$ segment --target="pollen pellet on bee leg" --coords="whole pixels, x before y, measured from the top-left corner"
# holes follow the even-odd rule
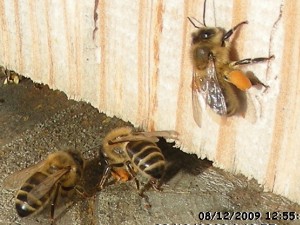
[[[151,180],[160,180],[164,174],[166,169],[166,162],[161,150],[155,143],[159,141],[159,137],[163,137],[167,139],[177,139],[178,133],[175,131],[163,131],[141,132],[136,132],[130,127],[120,127],[112,130],[106,135],[103,141],[103,148],[100,149],[100,155],[103,155],[108,166],[112,170],[105,170],[100,181],[100,187],[105,183],[109,175],[113,176],[116,180],[125,182],[131,179],[135,179],[136,186],[139,191],[141,196],[144,196],[143,193],[151,183],[146,184],[141,190],[139,187],[139,182],[135,175],[139,173],[143,176]]]
[[[130,180],[131,179],[130,175],[125,169],[121,168],[122,169],[114,169],[114,171],[112,171],[112,176],[118,181],[125,182]]]
[[[268,57],[248,58],[236,61],[231,61],[232,49],[230,46],[230,38],[243,24],[247,24],[247,21],[242,21],[227,31],[221,27],[210,26],[206,26],[205,21],[206,0],[204,0],[203,13],[203,24],[199,23],[201,26],[196,25],[195,21],[200,22],[195,19],[188,17],[188,19],[197,30],[191,34],[190,58],[193,66],[192,85],[192,103],[194,120],[201,129],[202,115],[202,108],[208,106],[209,110],[215,113],[217,117],[213,116],[219,124],[219,117],[223,118],[243,113],[247,108],[247,97],[242,92],[257,84],[262,85],[267,88],[268,86],[262,83],[259,79],[254,76],[249,76],[236,68],[243,65],[251,64],[268,61],[274,57],[273,55]]]
[[[243,91],[245,91],[251,87],[252,85],[250,80],[249,79],[242,71],[238,70],[234,70],[230,72],[227,77],[228,81],[233,84],[238,88]]]

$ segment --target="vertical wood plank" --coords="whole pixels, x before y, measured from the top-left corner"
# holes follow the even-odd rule
[[[208,115],[204,108],[202,115],[203,126],[199,129],[193,119],[191,90],[192,68],[189,56],[191,33],[197,30],[186,20],[187,16],[194,17],[202,21],[203,0],[180,1],[162,0],[149,0],[134,2],[128,0],[122,1],[92,0],[82,1],[0,0],[0,63],[4,66],[30,77],[35,81],[46,83],[52,88],[64,91],[70,98],[88,101],[102,112],[119,117],[147,130],[164,129],[176,129],[181,135],[178,145],[185,151],[214,161],[214,165],[236,173],[242,173],[249,177],[254,177],[266,188],[300,203],[300,196],[298,192],[300,173],[295,169],[300,162],[299,143],[297,136],[300,130],[299,69],[299,22],[300,3],[293,1],[275,0],[271,3],[246,0],[238,1],[222,1],[208,0],[206,10],[206,23],[210,26],[220,26],[227,30],[243,20],[250,22],[236,32],[231,40],[236,53],[232,56],[241,58],[262,57],[273,54],[277,57],[272,62],[246,66],[244,70],[251,70],[264,82],[270,86],[267,90],[251,88],[249,92],[249,113],[244,117],[232,117],[219,124]]]

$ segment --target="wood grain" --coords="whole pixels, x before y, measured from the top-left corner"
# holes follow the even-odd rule
[[[47,83],[51,88],[64,91],[70,98],[89,102],[101,111],[111,116],[115,115],[147,130],[176,129],[181,135],[178,144],[183,150],[214,161],[215,165],[235,173],[242,173],[250,178],[254,178],[267,189],[300,203],[300,195],[298,191],[300,174],[296,168],[300,161],[300,141],[297,135],[300,131],[299,72],[299,31],[300,3],[293,1],[276,0],[271,2],[251,1],[208,1],[206,12],[206,23],[212,26],[218,26],[229,29],[242,20],[248,20],[249,24],[242,27],[232,39],[239,58],[258,57],[274,54],[276,58],[271,62],[248,66],[244,69],[253,71],[261,80],[269,85],[269,90],[251,88],[249,92],[257,121],[253,123],[242,117],[229,118],[224,123],[218,124],[203,110],[203,128],[197,127],[192,116],[191,88],[192,70],[189,57],[190,35],[196,29],[187,21],[186,16],[195,17],[202,21],[203,0],[177,1],[164,0],[153,1],[147,0],[137,3],[127,0],[121,2],[116,0],[110,1],[102,0],[76,1],[0,0],[0,63],[4,66],[32,79],[37,82]]]

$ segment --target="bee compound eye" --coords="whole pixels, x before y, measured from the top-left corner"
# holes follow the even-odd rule
[[[207,33],[203,33],[202,36],[203,39],[207,39],[209,36],[209,34]]]
[[[215,34],[214,30],[210,29],[206,29],[200,32],[200,37],[203,39],[208,39],[214,35]]]

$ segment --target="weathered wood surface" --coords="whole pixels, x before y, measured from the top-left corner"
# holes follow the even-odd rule
[[[181,133],[180,144],[183,150],[214,161],[215,165],[236,173],[242,173],[249,177],[253,177],[266,188],[300,203],[300,172],[296,169],[300,162],[300,141],[298,137],[300,130],[300,109],[298,96],[300,88],[298,63],[299,59],[300,1],[275,0],[271,2],[251,1],[208,1],[206,24],[219,26],[228,29],[244,19],[249,21],[233,39],[240,58],[275,55],[275,60],[266,64],[253,65],[245,68],[253,71],[261,80],[271,87],[265,91],[252,88],[249,92],[258,118],[256,122],[252,123],[243,118],[237,117],[231,118],[220,125],[216,123],[204,112],[203,127],[199,129],[192,118],[191,88],[192,68],[189,57],[190,35],[195,29],[187,20],[187,16],[202,18],[203,0],[185,1],[110,1],[100,0],[90,1],[56,0],[50,1],[0,0],[0,64],[16,71],[38,82],[47,83],[51,88],[62,90],[72,99],[81,99],[89,102],[103,112],[129,121],[148,130],[175,129]]]

